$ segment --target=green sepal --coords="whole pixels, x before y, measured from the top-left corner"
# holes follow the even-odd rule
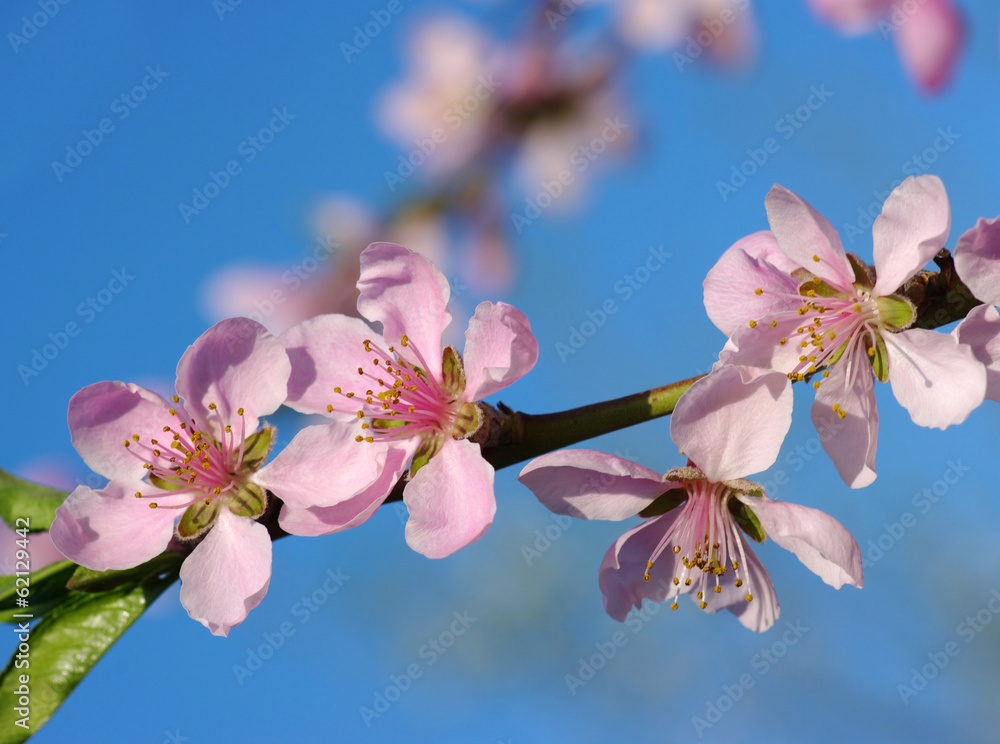
[[[482,417],[480,409],[475,403],[465,402],[459,406],[451,431],[451,436],[457,439],[466,439],[474,435],[480,427],[482,422]]]
[[[688,492],[682,488],[673,488],[660,495],[652,502],[637,514],[643,518],[649,518],[661,515],[675,508],[689,498]]]
[[[799,287],[799,294],[805,296],[811,296],[808,294],[811,290],[817,296],[821,297],[847,299],[847,295],[832,286],[818,277],[814,277],[808,281],[802,283]]]
[[[255,471],[261,467],[269,455],[273,446],[275,428],[265,425],[257,432],[247,438],[244,443],[244,450],[242,464],[243,470]]]
[[[412,459],[409,473],[411,478],[415,476],[420,469],[429,462],[431,458],[439,452],[443,446],[444,440],[444,435],[436,434],[435,435],[425,436]]]
[[[876,297],[880,321],[883,327],[891,331],[905,330],[911,326],[916,316],[915,308],[910,301],[905,298],[894,295]]]
[[[465,391],[466,383],[463,360],[459,353],[454,347],[449,345],[444,348],[442,358],[442,379],[443,387],[454,396],[458,397]]]
[[[27,528],[28,532],[38,532],[48,530],[55,516],[55,511],[65,500],[68,494],[64,491],[36,484],[16,477],[0,469],[0,516],[9,527],[17,529],[26,527],[23,520],[28,521]]]
[[[372,428],[384,430],[406,426],[410,422],[394,418],[382,418],[378,419],[373,419],[371,424]]]
[[[192,539],[202,534],[210,528],[216,519],[222,504],[220,499],[202,499],[187,508],[177,526],[177,535],[183,539]]]
[[[167,550],[143,564],[129,569],[117,570],[96,571],[82,566],[76,566],[66,585],[68,590],[92,593],[109,591],[129,582],[137,582],[154,573],[159,573],[170,570],[176,565],[183,561],[183,555],[177,551]]]
[[[756,542],[761,543],[767,539],[764,531],[757,517],[752,510],[743,503],[737,499],[734,498],[729,500],[728,507],[738,526],[752,539]]]
[[[267,504],[267,495],[261,487],[253,483],[246,483],[227,496],[226,504],[231,512],[236,516],[249,517],[257,517],[263,513]]]
[[[149,482],[156,487],[162,490],[169,491],[173,491],[182,490],[190,487],[190,483],[185,482],[181,483],[167,480],[151,473],[149,475]],[[177,467],[175,471],[180,470]]]
[[[53,609],[30,630],[30,686],[31,692],[29,729],[16,723],[25,718],[11,702],[18,699],[17,690],[21,683],[20,676],[27,670],[16,667],[17,648],[0,675],[0,696],[9,703],[0,708],[0,744],[20,744],[38,731],[106,652],[167,587],[177,580],[182,556],[178,553],[176,564],[167,570],[148,571],[143,577],[109,591],[94,594],[85,592],[69,592],[65,601]]]
[[[874,355],[869,355],[872,367],[876,377],[881,382],[887,382],[889,378],[889,362],[887,348],[885,343],[880,334],[876,332],[874,335],[875,340]]]
[[[24,618],[16,619],[12,615],[29,613],[37,617],[63,602],[68,594],[67,583],[77,566],[67,559],[50,564],[30,573],[27,577],[28,594],[25,598],[30,602],[27,608],[16,607],[18,582],[16,576],[5,576],[0,579],[0,622],[19,624]]]

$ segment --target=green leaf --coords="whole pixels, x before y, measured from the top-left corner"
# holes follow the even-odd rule
[[[177,579],[183,556],[176,554],[177,558],[170,569],[147,571],[141,580],[121,585],[110,591],[98,593],[71,592],[66,601],[46,615],[29,633],[27,655],[19,660],[17,649],[0,675],[0,696],[7,703],[0,707],[0,744],[15,744],[25,741],[49,719],[82,679],[107,651],[166,588]],[[26,728],[16,723],[25,718],[18,710],[22,675],[26,675],[30,710]],[[16,668],[15,662],[29,661],[28,667]]]
[[[464,370],[464,366],[462,358],[454,347],[449,345],[444,348],[442,362],[442,379],[443,387],[456,397],[460,396],[464,392],[466,385],[466,378]]]
[[[257,470],[266,460],[273,446],[275,428],[270,426],[263,426],[259,431],[253,434],[245,440],[244,445],[243,464],[251,471]]]
[[[894,295],[880,296],[876,298],[880,321],[882,325],[892,331],[905,330],[911,326],[916,316],[915,308],[911,302],[906,298]]]
[[[737,499],[731,499],[728,505],[729,509],[737,524],[750,538],[759,543],[763,542],[767,539],[764,531],[755,513],[748,507]]]
[[[63,602],[68,594],[67,583],[77,566],[67,559],[50,564],[30,574],[19,582],[15,576],[5,576],[0,579],[0,622],[19,624],[22,620],[16,619],[12,615],[30,613],[37,617]],[[16,608],[17,590],[26,586],[28,590],[26,598],[30,604],[26,609]]]
[[[152,574],[171,570],[182,557],[177,551],[167,550],[144,564],[129,569],[119,570],[96,571],[82,566],[77,566],[68,579],[68,589],[82,592],[95,593],[108,591],[128,582],[135,583]]]
[[[16,529],[26,527],[30,533],[48,530],[53,520],[56,508],[61,505],[68,495],[66,492],[26,481],[0,470],[0,516],[9,527]]]
[[[660,495],[651,503],[639,512],[638,516],[645,518],[649,518],[663,514],[675,508],[689,498],[688,492],[682,488],[673,488]]]

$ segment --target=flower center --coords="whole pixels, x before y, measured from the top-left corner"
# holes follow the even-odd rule
[[[134,497],[147,500],[150,508],[189,509],[182,518],[181,536],[186,538],[184,523],[194,521],[195,535],[210,526],[222,505],[227,505],[233,513],[243,516],[256,516],[263,512],[265,498],[263,490],[245,478],[260,466],[269,452],[271,444],[271,429],[265,428],[245,439],[244,408],[238,408],[237,414],[240,418],[239,434],[224,420],[215,403],[210,403],[208,409],[217,416],[221,440],[217,441],[211,432],[199,428],[197,422],[179,403],[179,396],[171,397],[175,406],[168,409],[171,416],[177,419],[177,424],[163,426],[163,438],[150,438],[146,441],[136,433],[122,444],[144,464],[150,484],[158,489],[157,493],[147,494],[137,491]]]
[[[372,355],[369,367],[358,367],[358,374],[364,384],[364,392],[345,392],[339,385],[333,391],[344,398],[346,405],[328,404],[327,412],[353,410],[361,422],[362,434],[355,437],[357,442],[371,442],[420,436],[427,442],[442,440],[444,436],[464,437],[471,435],[478,423],[478,413],[473,404],[461,401],[465,381],[461,358],[452,347],[444,349],[441,382],[428,372],[429,366],[419,349],[404,334],[400,343],[412,357],[408,360],[391,345],[386,351],[369,339],[364,341],[365,351]]]
[[[743,537],[733,515],[729,509],[729,502],[736,492],[732,487],[721,483],[713,483],[703,478],[684,481],[684,488],[689,494],[682,510],[650,556],[644,578],[650,581],[650,570],[659,556],[668,548],[679,557],[673,581],[674,586],[691,587],[690,591],[695,591],[701,609],[707,608],[706,593],[721,593],[723,577],[732,570],[734,584],[738,589],[747,583],[745,598],[749,603],[753,598],[749,582]],[[678,605],[675,600],[670,608],[676,610]]]

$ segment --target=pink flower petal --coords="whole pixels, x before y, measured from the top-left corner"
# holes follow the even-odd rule
[[[291,363],[291,374],[288,384],[288,396],[285,404],[301,413],[319,413],[328,416],[327,405],[333,405],[336,411],[352,413],[358,409],[350,400],[334,392],[334,388],[340,386],[344,393],[355,392],[363,383],[359,382],[358,368],[369,368],[376,355],[365,350],[364,342],[368,340],[387,351],[385,342],[362,319],[334,314],[328,314],[315,317],[294,326],[283,333],[279,338],[286,350]]]
[[[441,339],[444,328],[451,322],[451,316],[447,309],[450,291],[447,279],[427,258],[392,243],[373,243],[361,255],[361,274],[357,285],[359,290],[358,309],[361,315],[370,321],[383,323],[383,336],[389,344],[398,345],[404,333],[425,359],[427,371],[436,379],[441,379]]]
[[[86,486],[78,486],[57,510],[50,532],[54,544],[62,553],[75,562],[97,571],[132,568],[149,560],[165,550],[173,535],[174,520],[180,516],[179,510],[165,508],[151,509],[148,500],[135,498],[135,492],[141,490],[144,495],[157,492],[145,482],[135,481],[112,481],[104,490],[94,490]]]
[[[980,218],[975,226],[966,232],[959,238],[953,254],[955,266],[959,276],[975,297],[983,302],[993,305],[1000,305],[1000,216],[989,220]]]
[[[405,469],[411,454],[402,448],[395,448],[388,452],[386,464],[383,468],[377,480],[356,495],[332,506],[300,508],[284,504],[279,517],[279,524],[285,531],[295,535],[306,536],[314,536],[330,534],[354,527],[366,521],[377,511],[391,492]]]
[[[874,392],[874,377],[866,355],[861,360],[846,355],[833,367],[829,378],[823,378],[812,407],[811,418],[824,449],[833,462],[845,484],[852,488],[859,488],[869,485],[876,478],[875,465],[878,431],[878,414]],[[842,419],[834,409],[835,405],[847,415]]]
[[[518,480],[530,489],[543,505],[555,513],[585,519],[621,520],[635,515],[663,493],[679,484],[665,480],[660,474],[628,460],[598,451],[582,449],[567,449],[546,454],[531,461],[519,474]]]
[[[961,343],[969,346],[977,360],[986,366],[987,376],[986,398],[1000,402],[1000,314],[993,305],[981,305],[972,309],[964,320],[960,322],[952,334]]]
[[[781,249],[793,262],[838,288],[850,288],[854,280],[854,274],[843,248],[840,238],[832,224],[803,199],[783,186],[775,185],[766,196],[765,205],[770,226]]]
[[[185,408],[200,424],[207,422],[218,435],[221,421],[232,425],[235,432],[241,421],[236,409],[244,408],[243,420],[248,435],[259,428],[259,417],[273,412],[285,401],[291,366],[284,348],[262,325],[248,318],[231,318],[219,322],[199,337],[186,351],[178,364],[176,390],[183,399]],[[219,407],[217,412],[209,412],[208,405],[213,402]]]
[[[800,348],[797,344],[786,341],[796,336],[797,328],[802,326],[802,318],[796,314],[788,314],[774,321],[768,316],[756,321],[755,328],[746,324],[737,328],[720,353],[719,360],[720,365],[734,365],[778,370],[786,373],[796,369],[799,364]]]
[[[797,263],[788,257],[781,249],[773,233],[769,230],[762,230],[744,237],[737,241],[729,250],[741,249],[751,258],[769,263],[776,269],[785,274],[790,275],[800,267]]]
[[[895,397],[907,410],[916,425],[944,429],[950,425],[962,423],[974,409],[982,403],[986,390],[986,369],[969,347],[961,344],[951,335],[923,329],[911,329],[897,334],[885,334],[889,360],[889,377]]]
[[[820,510],[792,503],[738,495],[738,499],[753,510],[766,534],[780,546],[794,553],[802,563],[826,583],[838,589],[846,583],[861,588],[863,584],[862,556],[856,541],[840,522]]]
[[[367,490],[382,476],[391,452],[398,451],[391,459],[393,467],[399,468],[399,459],[409,460],[419,443],[418,439],[408,439],[392,445],[382,442],[354,441],[361,430],[356,418],[354,423],[335,422],[325,425],[316,425],[303,428],[277,456],[252,477],[255,482],[271,491],[286,504],[298,508],[336,506]]]
[[[267,591],[271,574],[272,544],[266,527],[247,517],[239,517],[224,508],[220,511],[218,519],[205,538],[183,562],[180,572],[181,582],[180,601],[192,618],[200,622],[216,636],[228,636],[229,630],[243,621],[249,612],[260,603]]]
[[[909,177],[890,194],[873,226],[874,259],[877,279],[873,294],[880,296],[891,294],[931,260],[944,245],[950,230],[950,208],[946,192],[940,178],[926,175],[918,177]]]
[[[169,412],[170,404],[160,396],[137,385],[120,382],[104,381],[87,386],[72,396],[68,408],[68,422],[73,444],[87,465],[95,472],[109,479],[129,479],[140,480],[145,473],[144,463],[124,446],[124,441],[137,434],[145,441],[162,434],[164,426],[174,426],[178,422]]]
[[[676,509],[645,521],[637,527],[626,532],[609,548],[602,561],[599,571],[599,582],[607,614],[622,623],[633,607],[641,607],[643,600],[647,598],[657,602],[672,598],[691,589],[683,584],[676,586],[671,582],[680,560],[670,551],[663,552],[650,571],[650,581],[643,580],[648,561],[663,537],[673,524],[680,512]]]
[[[464,355],[466,390],[463,399],[469,401],[478,401],[504,388],[529,372],[534,366],[538,357],[538,343],[532,332],[527,317],[519,310],[505,303],[482,302],[477,308],[468,325]]]
[[[680,399],[671,417],[670,429],[672,438],[681,450],[704,472],[708,479],[715,482],[744,477],[767,469],[775,461],[791,423],[793,396],[791,384],[786,375],[778,372],[766,372],[745,367],[724,366],[695,383]]]
[[[909,12],[902,12],[901,22],[896,25],[895,36],[896,45],[904,66],[910,77],[926,92],[937,92],[950,81],[963,45],[964,31],[961,15],[952,0],[921,0],[918,7]],[[888,19],[897,22],[893,15]]]
[[[741,594],[737,599],[726,606],[746,628],[755,632],[764,632],[772,627],[781,613],[776,593],[768,572],[752,549],[747,544],[746,551],[746,566],[749,577],[741,592],[748,589],[752,592],[753,600],[748,603],[745,599],[745,594]],[[727,593],[725,584],[723,594]]]
[[[770,314],[801,306],[801,297],[798,293],[799,282],[766,260],[754,257],[743,248],[748,242],[765,243],[770,247],[760,252],[780,256],[785,264],[792,264],[778,248],[771,232],[763,231],[742,239],[727,250],[704,279],[704,301],[707,313],[714,324],[728,336],[752,319],[757,320]],[[755,292],[762,289],[761,295]]]
[[[404,488],[404,501],[410,513],[405,530],[406,540],[412,549],[430,558],[443,558],[479,539],[492,523],[496,508],[493,490],[494,469],[482,456],[479,445],[465,440],[448,439],[441,450],[428,462]]]

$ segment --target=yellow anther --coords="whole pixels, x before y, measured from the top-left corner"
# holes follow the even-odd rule
[[[405,348],[408,344],[408,338],[406,334],[401,335],[401,345]]]
[[[369,443],[373,443],[374,441],[374,437],[372,436],[367,436],[369,437],[365,437],[365,441]]]
[[[828,334],[828,338],[831,340],[835,339],[836,337],[836,335],[834,331],[830,331]]]
[[[773,328],[777,326],[777,322],[778,321],[774,320],[772,322],[771,320],[770,326]]]
[[[753,600],[753,596],[749,593],[748,592],[745,596],[747,602],[751,602]]]
[[[690,586],[692,582],[693,581],[689,578],[687,578],[684,583],[685,583],[686,586]]]
[[[217,405],[213,402],[211,403],[209,403],[208,408],[210,410],[215,410],[217,409]]]
[[[858,304],[856,304],[853,309],[854,309],[855,312],[860,313],[862,310],[860,305]]]
[[[371,352],[371,341],[366,339],[363,343],[366,352]]]
[[[743,583],[742,579],[736,579],[734,583],[737,588],[741,587]]]
[[[808,359],[805,355],[801,355],[799,358],[799,362],[804,362],[808,361]]]
[[[813,383],[813,387],[817,389],[819,389],[821,384],[820,381],[816,381]]]
[[[338,386],[334,388],[334,392],[339,394],[342,393],[342,388]]]
[[[847,413],[843,410],[839,410],[841,411],[838,411],[838,415],[841,419],[846,418]]]
[[[361,442],[364,440],[364,437],[360,435],[358,435],[355,437],[355,441],[360,443]]]
[[[127,440],[126,439],[123,443],[124,447],[129,447],[131,443]]]
[[[245,411],[243,407],[241,407],[237,409],[237,415],[239,416],[243,416]]]
[[[874,357],[876,353],[876,352],[874,347],[868,347],[867,352],[869,357]]]
[[[819,262],[820,260],[819,256],[817,255],[813,255],[813,257],[812,257],[814,262]]]
[[[155,502],[151,502],[149,505],[150,508],[153,509],[157,508],[157,504]]]
[[[757,325],[756,321],[751,319],[749,322],[749,327],[751,328],[755,328]]]
[[[716,585],[714,588],[715,593],[721,593],[721,587],[720,585]]]
[[[175,395],[174,394],[171,398],[172,402],[177,403],[179,402],[179,396]]]
[[[762,295],[763,294],[763,290],[762,288],[758,288],[754,290],[754,293],[758,296]]]
[[[360,366],[358,369],[358,373],[359,375],[363,375],[363,370]]]
[[[680,552],[680,546],[674,546],[673,551],[676,555],[677,554]]]
[[[345,397],[349,398],[353,398],[355,395],[355,393],[351,392],[349,393],[347,393]]]

